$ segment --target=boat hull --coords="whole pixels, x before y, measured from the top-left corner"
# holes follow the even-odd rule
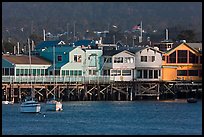
[[[196,103],[197,101],[197,99],[193,98],[188,98],[187,101],[189,103]]]
[[[25,113],[39,113],[41,109],[41,108],[40,104],[22,104],[20,107],[20,112]]]
[[[50,102],[46,103],[46,110],[49,111],[61,111],[62,109],[62,103],[58,102]]]

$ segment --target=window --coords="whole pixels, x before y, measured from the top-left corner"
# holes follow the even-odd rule
[[[178,63],[187,63],[187,50],[178,50]]]
[[[150,62],[154,62],[155,60],[155,56],[149,56],[149,60],[148,61]]]
[[[74,55],[74,62],[77,62],[77,55]]]
[[[28,69],[25,69],[25,74],[27,77],[28,73]]]
[[[62,56],[60,55],[59,54],[57,58],[60,63],[62,60]]]
[[[77,76],[77,70],[74,70],[74,76]]]
[[[20,75],[23,76],[24,74],[24,69],[20,69]]]
[[[115,57],[114,59],[114,63],[123,63],[123,57]]]
[[[9,75],[9,68],[5,68],[5,75]]]
[[[93,70],[93,75],[97,75],[97,70]]]
[[[165,56],[162,56],[162,60],[165,61]]]
[[[14,68],[10,68],[10,75],[14,75]]]
[[[120,76],[121,74],[121,70],[111,70],[111,76]]]
[[[177,70],[177,76],[187,76],[187,70]]]
[[[149,70],[149,77],[150,79],[153,78],[153,70]]]
[[[77,62],[81,62],[81,55],[78,55],[78,59]]]
[[[169,55],[169,60],[167,60],[167,63],[176,63],[176,52],[173,52],[173,53]]]
[[[37,70],[37,75],[40,75],[40,71],[42,70],[38,69]]]
[[[104,63],[112,63],[112,58],[110,57],[104,57]]]
[[[147,70],[143,70],[144,74],[144,78],[147,78]]]
[[[82,59],[81,55],[74,55],[74,62],[81,62],[81,57]]]
[[[20,70],[18,69],[16,69],[16,76],[19,76],[20,72]]]
[[[188,70],[189,76],[198,76],[198,70]]]
[[[79,70],[78,73],[79,76],[82,76],[82,70]]]
[[[161,70],[158,70],[158,74],[159,72],[158,76],[161,76]]]
[[[65,73],[65,70],[62,70],[62,74],[64,77]]]
[[[46,68],[45,73],[45,75],[48,75],[48,70]]]
[[[131,70],[122,70],[122,75],[125,76],[131,76]]]
[[[70,70],[70,76],[73,76],[73,70]]]
[[[137,78],[142,78],[142,70],[137,70]]]
[[[2,75],[5,75],[4,68],[2,68]]]
[[[97,75],[98,70],[89,70],[89,75]]]
[[[134,63],[134,58],[132,57],[125,57],[124,59],[124,63]]]
[[[44,75],[45,74],[45,70],[43,69],[41,69],[41,75]]]
[[[103,75],[109,76],[110,74],[110,70],[104,70],[103,73]]]
[[[158,77],[158,70],[154,70],[154,78],[157,79]]]
[[[141,62],[147,62],[147,56],[141,56]]]
[[[67,72],[64,74],[69,75],[69,70],[64,71]]]

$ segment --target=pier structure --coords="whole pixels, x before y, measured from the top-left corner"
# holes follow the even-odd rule
[[[202,94],[202,81],[114,81],[107,77],[74,77],[60,77],[54,76],[56,77],[51,76],[43,77],[34,77],[31,79],[24,76],[12,77],[13,76],[7,77],[2,76],[2,100],[20,102],[27,96],[31,95],[31,90],[30,80],[32,81],[32,87],[35,93],[35,97],[41,102],[43,102],[51,98],[55,95],[55,97],[60,99],[64,101],[101,101],[99,100],[108,101],[108,100],[115,101],[130,101],[139,100],[147,98],[154,98],[158,100],[168,98],[170,95],[170,98],[188,97],[189,94],[200,95]]]

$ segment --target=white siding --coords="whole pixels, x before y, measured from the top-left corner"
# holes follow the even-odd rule
[[[135,64],[136,68],[139,67],[152,67],[154,68],[161,67],[162,61],[162,57],[161,53],[153,50],[149,48],[145,48],[147,49],[144,49],[140,51],[135,54]],[[147,56],[147,62],[141,62],[141,56]],[[150,56],[155,56],[155,60],[156,61],[152,62],[148,60]]]

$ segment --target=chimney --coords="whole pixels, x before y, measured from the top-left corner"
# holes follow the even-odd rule
[[[166,40],[168,40],[168,29],[166,29]]]
[[[43,29],[43,40],[45,41],[46,40],[45,35],[45,29]]]
[[[17,42],[17,53],[19,56],[19,50],[20,44],[21,43]]]
[[[32,52],[34,49],[34,45],[35,47],[33,39],[31,44],[32,46]]]
[[[15,56],[16,52],[16,45],[14,45],[14,47],[13,51],[14,49],[13,53]]]

